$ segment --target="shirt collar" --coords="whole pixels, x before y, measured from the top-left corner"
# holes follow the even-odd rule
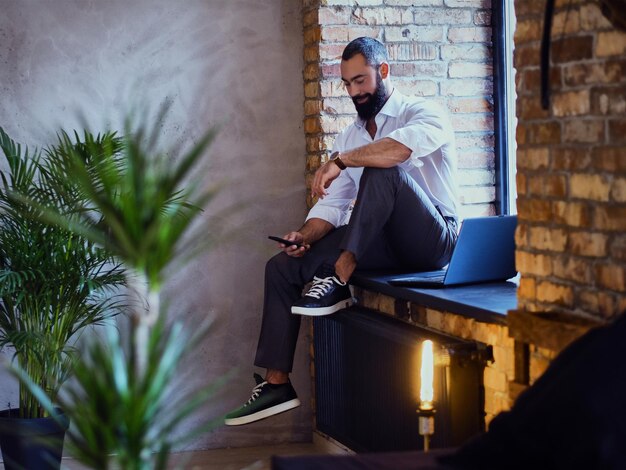
[[[390,96],[381,109],[377,115],[384,115],[390,117],[398,117],[400,113],[401,105],[402,101],[402,97],[401,93],[394,88]],[[364,126],[366,122],[361,118],[357,114],[355,121],[356,126],[360,128]]]

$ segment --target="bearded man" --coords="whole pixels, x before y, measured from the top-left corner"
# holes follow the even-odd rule
[[[266,267],[264,309],[255,365],[266,370],[265,377],[254,373],[257,384],[249,400],[240,408],[226,415],[225,425],[238,425],[250,423],[299,406],[300,402],[289,380],[302,315],[318,316],[331,314],[353,304],[348,282],[355,269],[401,269],[421,271],[440,269],[448,263],[457,239],[456,152],[453,131],[445,112],[437,105],[423,99],[404,96],[392,87],[386,47],[375,39],[363,37],[350,42],[342,54],[341,78],[356,108],[358,116],[336,139],[331,158],[315,172],[311,191],[319,199],[311,209],[302,227],[283,236],[294,244],[279,244],[282,251],[268,262]],[[309,290],[302,296],[303,287],[312,281]]]

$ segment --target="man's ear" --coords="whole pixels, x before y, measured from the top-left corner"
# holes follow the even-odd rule
[[[388,78],[389,72],[389,65],[387,62],[383,62],[380,64],[380,68],[379,68],[382,79],[384,79]]]

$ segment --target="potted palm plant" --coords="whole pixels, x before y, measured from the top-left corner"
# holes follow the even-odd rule
[[[73,366],[74,380],[55,401],[22,369],[15,372],[49,411],[59,403],[73,423],[67,434],[67,443],[76,458],[91,468],[166,469],[169,452],[176,443],[215,425],[209,422],[178,435],[181,422],[201,406],[226,377],[222,377],[219,382],[185,396],[170,393],[171,382],[182,359],[192,350],[199,334],[191,334],[178,322],[167,325],[160,297],[166,267],[171,274],[173,262],[186,259],[204,245],[199,240],[208,240],[211,234],[204,228],[200,231],[189,230],[214,193],[213,189],[203,189],[197,167],[215,132],[209,131],[184,155],[162,151],[158,145],[165,108],[152,126],[144,125],[134,126],[130,118],[126,123],[121,149],[110,148],[100,155],[99,164],[91,171],[77,152],[74,143],[65,135],[64,151],[71,163],[66,172],[101,217],[95,224],[89,210],[81,211],[79,219],[44,210],[44,218],[85,237],[113,254],[128,270],[127,283],[136,300],[129,310],[129,322],[124,339],[115,328],[109,328],[101,341],[93,340]]]
[[[0,127],[0,148],[6,160],[6,171],[0,171],[0,349],[7,348],[13,353],[13,360],[42,389],[54,400],[70,372],[76,349],[76,342],[87,326],[99,324],[119,312],[119,298],[114,291],[124,283],[124,272],[107,251],[85,237],[62,227],[51,225],[40,219],[41,210],[53,209],[70,220],[75,220],[77,207],[82,207],[83,195],[69,178],[62,179],[58,170],[65,165],[64,156],[53,147],[31,153],[13,140]],[[58,468],[67,420],[49,418],[49,413],[56,414],[56,409],[45,410],[26,386],[20,386],[18,405],[0,412],[0,444],[6,468]],[[92,150],[119,146],[118,138],[109,134],[96,138],[85,135]],[[33,437],[33,427],[57,442],[55,446],[41,446]],[[85,156],[80,150],[85,143],[77,140],[75,154]],[[90,168],[92,162],[88,159],[83,163]],[[25,202],[22,197],[28,197],[33,204]]]

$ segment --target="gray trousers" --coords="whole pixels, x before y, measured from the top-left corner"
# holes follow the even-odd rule
[[[265,272],[265,293],[262,323],[255,361],[255,366],[287,372],[291,371],[302,316],[291,314],[291,305],[301,297],[303,287],[310,282],[318,269],[325,264],[333,265],[344,249],[355,254],[358,270],[382,269],[409,270],[432,270],[441,268],[449,262],[457,237],[455,220],[444,218],[423,191],[405,171],[398,167],[388,169],[364,168],[355,206],[348,225],[337,228],[315,243],[303,257],[293,258],[282,252],[268,260]]]

